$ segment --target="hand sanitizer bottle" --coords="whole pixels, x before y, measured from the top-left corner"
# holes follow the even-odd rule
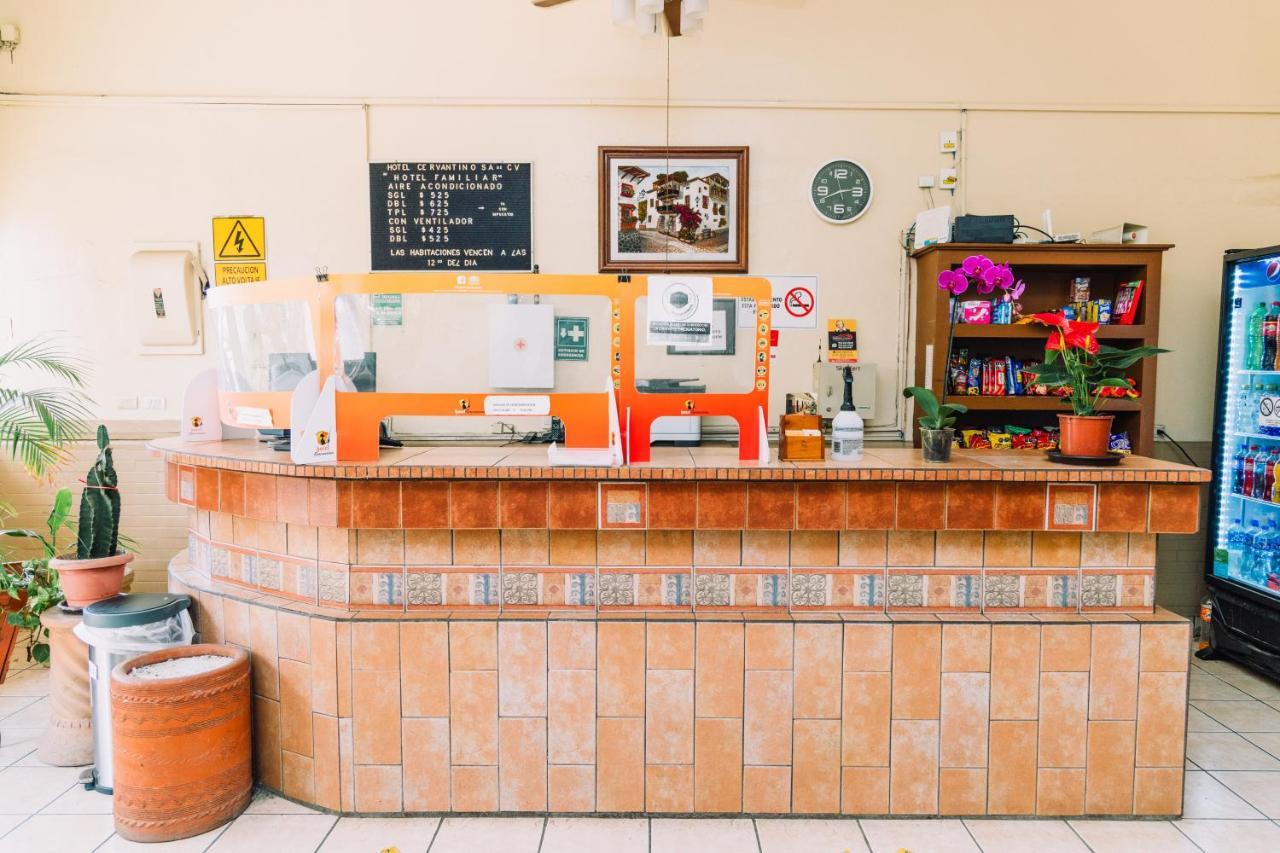
[[[862,418],[856,413],[852,398],[852,385],[853,381],[851,368],[845,367],[843,372],[844,382],[844,399],[840,410],[832,421],[832,458],[839,461],[856,461],[862,458],[864,438],[864,426]]]

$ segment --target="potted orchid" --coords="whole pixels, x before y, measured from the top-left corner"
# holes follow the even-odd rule
[[[992,299],[961,302],[963,323],[983,323],[1012,324],[1016,301],[1025,290],[1025,282],[1016,279],[1009,264],[997,264],[982,254],[966,257],[959,269],[945,269],[938,274],[937,282],[939,289],[947,291],[954,297],[958,297],[968,291],[971,286],[982,296],[996,294]]]
[[[1109,397],[1107,389],[1130,389],[1124,371],[1143,358],[1155,356],[1169,350],[1145,345],[1126,350],[1100,344],[1096,336],[1098,324],[1071,320],[1059,313],[1032,314],[1032,320],[1052,328],[1045,346],[1045,358],[1043,364],[1027,368],[1039,384],[1067,391],[1062,398],[1072,409],[1072,415],[1059,414],[1059,451],[1064,456],[1098,458],[1107,457],[1113,416],[1098,413]]]

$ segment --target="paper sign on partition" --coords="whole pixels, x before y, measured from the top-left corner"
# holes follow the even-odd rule
[[[655,275],[648,278],[646,340],[649,345],[683,344],[690,345],[705,345],[710,343],[713,317],[712,277]]]

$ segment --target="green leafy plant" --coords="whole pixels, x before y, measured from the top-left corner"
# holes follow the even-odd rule
[[[930,430],[943,429],[953,426],[956,421],[956,415],[969,411],[966,406],[958,404],[940,404],[936,395],[930,389],[916,386],[904,388],[903,396],[913,398],[916,404],[924,411],[924,415],[918,419],[921,428]]]
[[[34,478],[42,479],[67,458],[69,443],[84,434],[88,411],[86,398],[80,389],[84,387],[86,371],[83,361],[62,348],[53,337],[39,336],[0,353],[0,446],[7,447],[10,457],[19,461]],[[62,382],[60,386],[37,388],[19,388],[11,385],[9,371],[22,371],[51,377]]]
[[[77,559],[84,560],[114,556],[118,551],[121,502],[117,475],[114,468],[108,432],[104,425],[98,425],[96,438],[99,453],[87,475],[81,497],[77,530]]]
[[[1040,385],[1069,391],[1062,398],[1076,416],[1095,416],[1110,397],[1123,395],[1131,388],[1124,371],[1143,358],[1155,356],[1169,351],[1158,347],[1143,345],[1126,350],[1100,344],[1096,336],[1098,324],[1070,320],[1057,313],[1034,314],[1032,319],[1052,329],[1046,342],[1044,363],[1027,369]]]
[[[59,554],[59,532],[72,529],[69,520],[72,504],[71,489],[63,488],[56,493],[53,507],[46,521],[46,532],[24,529],[0,529],[0,535],[33,540],[40,544],[42,553],[15,566],[6,566],[4,571],[0,571],[0,592],[9,595],[7,622],[28,631],[27,659],[47,664],[49,658],[48,631],[40,623],[40,614],[64,600],[57,571],[51,567],[50,561]]]

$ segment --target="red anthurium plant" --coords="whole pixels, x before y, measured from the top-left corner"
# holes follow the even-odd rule
[[[1070,392],[1062,396],[1077,416],[1095,416],[1108,398],[1104,389],[1129,389],[1124,371],[1143,358],[1154,356],[1169,350],[1145,345],[1126,350],[1100,344],[1097,337],[1098,324],[1071,320],[1058,313],[1039,313],[1031,316],[1033,320],[1051,328],[1045,347],[1045,360],[1042,364],[1027,369],[1037,377],[1037,382],[1051,388],[1063,388]]]

